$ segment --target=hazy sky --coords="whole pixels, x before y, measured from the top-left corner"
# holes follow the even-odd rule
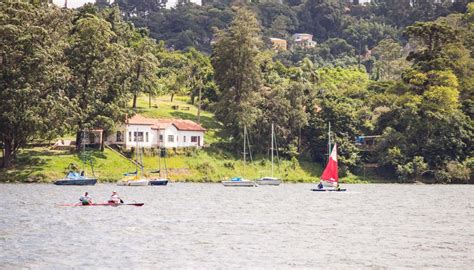
[[[83,4],[91,2],[95,2],[95,0],[67,0],[68,4],[68,8],[75,8],[83,5]],[[65,0],[53,0],[53,2],[59,6],[63,7],[64,5]],[[168,0],[167,5],[168,6],[174,6],[174,3],[178,0]],[[196,1],[191,1],[194,2],[198,2]]]

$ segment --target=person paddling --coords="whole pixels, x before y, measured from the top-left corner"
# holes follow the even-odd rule
[[[84,192],[86,193],[80,197],[79,200],[82,204],[83,205],[88,205],[92,204],[92,199],[88,194],[88,192]]]
[[[111,203],[117,204],[122,203],[123,203],[123,201],[119,196],[116,191],[113,191],[111,196],[108,202]]]
[[[321,180],[320,183],[318,185],[318,189],[323,189],[323,185]]]

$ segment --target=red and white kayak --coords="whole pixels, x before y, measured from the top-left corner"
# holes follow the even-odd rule
[[[120,204],[114,203],[95,203],[87,205],[83,205],[82,203],[78,203],[74,204],[64,204],[59,206],[84,206],[88,207],[89,206],[122,206],[142,206],[145,204],[143,203],[118,203]]]

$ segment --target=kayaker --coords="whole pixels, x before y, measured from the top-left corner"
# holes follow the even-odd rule
[[[323,189],[323,185],[321,180],[320,183],[318,185],[318,189]]]
[[[108,202],[111,203],[120,204],[118,203],[123,203],[123,201],[119,196],[116,191],[113,191],[111,196]]]
[[[341,189],[340,185],[338,184],[340,183],[337,183],[336,188],[337,191],[340,191]]]
[[[88,205],[92,204],[92,199],[88,194],[88,192],[84,192],[86,193],[79,198],[79,199],[83,206],[84,205]]]

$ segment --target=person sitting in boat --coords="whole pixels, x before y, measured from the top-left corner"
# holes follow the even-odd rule
[[[323,189],[323,184],[321,180],[320,183],[318,185],[318,189]]]
[[[113,191],[111,196],[108,202],[111,203],[120,204],[118,203],[123,203],[123,201],[119,196],[116,191]]]
[[[341,190],[341,188],[338,182],[336,185],[336,190],[339,191]]]
[[[79,198],[79,199],[83,206],[84,205],[88,205],[92,204],[92,199],[88,194],[88,192],[84,192],[86,193]]]

